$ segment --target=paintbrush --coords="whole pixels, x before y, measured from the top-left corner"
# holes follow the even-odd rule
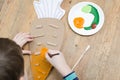
[[[72,69],[73,70],[83,58],[87,52],[90,48],[90,45],[88,45],[85,50],[80,57],[75,64]]]

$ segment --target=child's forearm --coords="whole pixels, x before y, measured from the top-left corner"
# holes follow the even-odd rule
[[[68,65],[61,65],[60,67],[56,66],[58,67],[55,67],[62,76],[65,76],[72,72],[72,71]],[[62,67],[63,66],[65,67]]]
[[[64,80],[78,80],[77,76],[73,70],[72,72],[72,70],[67,64],[64,58],[64,57],[60,51],[53,50],[49,50],[47,54],[46,53],[46,58],[54,67],[55,68],[56,68],[61,75],[62,75]]]
[[[67,64],[65,65],[63,66],[65,67],[57,68],[56,68],[60,73],[63,77],[64,80],[79,80],[77,76],[73,70],[72,72],[72,70]]]

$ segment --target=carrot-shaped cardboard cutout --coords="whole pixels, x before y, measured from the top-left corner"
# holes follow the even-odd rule
[[[45,59],[45,54],[48,50],[49,49],[53,49],[60,50],[63,42],[64,37],[64,33],[65,29],[64,25],[60,19],[62,18],[65,13],[65,12],[60,6],[62,2],[62,0],[41,0],[38,2],[39,1],[34,1],[34,7],[38,17],[38,19],[35,19],[31,25],[30,32],[33,37],[34,37],[34,41],[30,43],[30,50],[34,53],[31,56],[31,68],[32,72],[33,80],[45,80],[49,74],[50,70],[51,72],[52,67],[49,62]],[[47,3],[47,7],[46,5]]]

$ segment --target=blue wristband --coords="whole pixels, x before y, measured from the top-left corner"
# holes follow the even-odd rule
[[[73,72],[64,77],[64,80],[75,80],[77,78],[77,74],[76,76],[75,72]]]

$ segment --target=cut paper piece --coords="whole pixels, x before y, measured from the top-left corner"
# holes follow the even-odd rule
[[[35,0],[33,4],[34,4],[35,11],[39,19],[41,17],[42,18],[43,14],[42,16],[42,11],[38,11],[40,10],[38,4],[38,2],[37,4]]]
[[[64,15],[65,14],[65,10],[64,10],[60,7],[63,0],[42,0],[38,1],[34,1],[33,3],[35,11],[37,14],[38,18],[55,18],[60,20]]]
[[[39,3],[41,2],[35,1],[33,3],[35,11],[39,19],[40,18],[44,18],[46,14],[47,13],[44,13],[45,10],[43,4]]]

